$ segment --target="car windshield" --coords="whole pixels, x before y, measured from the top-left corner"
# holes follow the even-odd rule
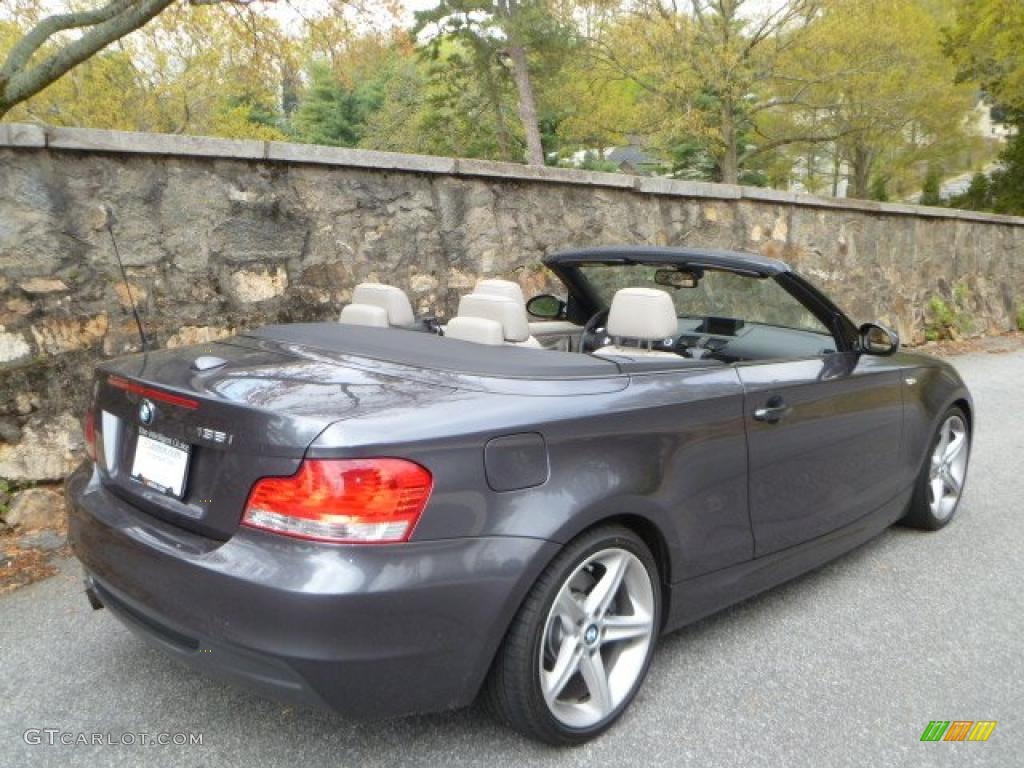
[[[656,272],[666,269],[666,265],[593,263],[578,265],[579,274],[603,307],[608,308],[616,291],[628,287],[644,287],[662,290],[671,295],[678,317],[722,317],[740,319],[746,322],[797,329],[828,335],[832,335],[819,320],[772,278],[740,274],[728,271],[705,269],[695,287],[673,287],[660,284],[655,280]]]

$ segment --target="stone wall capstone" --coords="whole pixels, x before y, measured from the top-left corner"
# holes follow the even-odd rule
[[[481,275],[518,279],[528,295],[552,287],[538,260],[556,248],[602,244],[652,244],[743,249],[786,260],[835,298],[858,321],[876,319],[893,325],[905,340],[922,340],[930,298],[960,296],[978,334],[1009,331],[1024,300],[1024,219],[934,208],[813,197],[761,189],[489,162],[265,142],[44,127],[0,123],[0,477],[20,481],[60,480],[76,462],[82,446],[77,420],[84,406],[95,361],[138,350],[138,338],[106,225],[109,213],[134,297],[150,334],[164,347],[205,342],[262,324],[335,318],[357,282],[375,279],[404,287],[418,312],[448,314]]]

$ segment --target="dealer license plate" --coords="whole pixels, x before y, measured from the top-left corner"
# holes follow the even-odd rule
[[[183,495],[190,455],[190,445],[145,429],[140,429],[135,450],[131,473],[133,479],[161,492],[180,499]]]

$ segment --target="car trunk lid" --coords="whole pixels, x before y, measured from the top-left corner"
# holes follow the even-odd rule
[[[307,357],[286,350],[223,342],[194,347],[151,352],[107,362],[98,368],[94,401],[97,431],[97,458],[101,479],[108,489],[148,513],[203,535],[226,540],[237,528],[252,484],[262,476],[294,474],[311,442],[330,424],[364,404],[424,395],[425,385],[378,373]]]

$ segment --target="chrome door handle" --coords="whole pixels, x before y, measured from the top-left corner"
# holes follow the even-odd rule
[[[770,423],[777,423],[793,409],[786,404],[781,397],[776,396],[769,399],[766,404],[762,407],[755,409],[753,416],[754,420]]]

